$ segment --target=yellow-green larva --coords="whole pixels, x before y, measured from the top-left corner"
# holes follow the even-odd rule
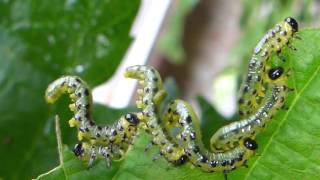
[[[271,86],[266,92],[262,105],[258,108],[256,112],[246,118],[245,118],[222,127],[211,137],[210,143],[213,150],[218,151],[222,151],[226,150],[231,149],[239,144],[239,140],[241,140],[249,137],[254,139],[257,134],[264,128],[267,122],[271,121],[273,116],[284,104],[285,99],[288,93],[287,80],[286,74],[283,74],[283,70],[281,67],[277,67],[269,70],[269,79],[274,81]]]
[[[144,89],[138,89],[137,91],[139,96],[136,102],[138,108],[142,109],[142,113],[138,115],[139,119],[145,123],[145,128],[148,130],[146,131],[151,133],[152,137],[152,144],[158,145],[160,147],[160,151],[159,155],[163,156],[170,162],[176,165],[179,165],[185,163],[187,158],[183,148],[182,148],[171,139],[168,133],[162,126],[159,111],[160,104],[165,97],[166,96],[166,92],[163,87],[162,81],[158,72],[153,68],[149,66],[140,66],[132,66],[127,68],[125,74],[126,77],[137,79]]]
[[[252,56],[249,62],[248,72],[242,83],[240,90],[238,104],[239,102],[239,114],[241,118],[246,118],[254,113],[258,109],[261,104],[261,99],[263,99],[265,95],[266,88],[264,86],[265,83],[267,71],[271,67],[266,63],[274,53],[278,53],[287,45],[298,30],[298,23],[294,18],[288,17],[283,21],[279,23],[273,28],[268,31],[258,43],[255,48]]]
[[[196,166],[200,167],[203,171],[212,172],[217,171],[227,173],[235,168],[244,164],[247,159],[253,155],[257,147],[257,145],[255,141],[249,138],[242,140],[238,146],[225,152],[210,152],[203,148],[201,141],[196,141],[192,137],[192,133],[196,138],[197,125],[196,127],[188,126],[193,122],[192,118],[196,118],[190,106],[188,109],[186,103],[177,103],[177,107],[173,105],[176,103],[171,104],[172,111],[163,117],[167,119],[172,112],[179,120],[179,124],[183,130],[181,134],[185,137],[183,145],[179,144],[175,138],[170,136],[167,129],[163,125],[161,121],[167,121],[160,118],[161,116],[159,110],[160,103],[161,103],[165,93],[159,73],[153,68],[149,66],[133,66],[126,69],[125,76],[128,77],[138,79],[143,88],[144,89],[138,89],[139,95],[137,102],[138,107],[142,110],[142,114],[138,117],[146,123],[146,127],[153,137],[153,144],[160,146],[161,152],[160,154],[166,158],[170,162],[180,162],[174,164],[181,164],[187,161],[187,160]]]
[[[260,132],[284,104],[289,90],[288,85],[288,71],[280,66],[274,67],[268,61],[273,54],[278,53],[287,45],[298,30],[298,22],[292,18],[288,17],[272,29],[259,41],[249,62],[248,73],[240,89],[239,108],[240,120],[220,128],[212,137],[210,141],[211,147],[210,151],[205,148],[201,140],[199,121],[191,106],[187,102],[180,100],[175,100],[170,103],[162,115],[160,108],[167,93],[164,87],[159,73],[151,66],[131,66],[126,69],[125,76],[138,80],[142,88],[137,90],[138,96],[136,103],[141,112],[137,113],[129,113],[122,116],[112,125],[96,125],[91,114],[92,99],[90,90],[84,81],[75,76],[64,76],[51,83],[46,90],[45,99],[50,103],[54,103],[62,94],[69,93],[72,102],[69,106],[74,113],[74,117],[69,120],[69,126],[78,128],[78,137],[79,143],[74,146],[74,152],[77,157],[89,161],[89,168],[95,159],[104,157],[109,167],[112,160],[120,159],[128,150],[138,132],[139,127],[144,128],[152,137],[152,144],[160,147],[160,152],[155,158],[162,156],[167,160],[175,165],[181,165],[188,162],[206,172],[222,172],[226,174],[240,166],[245,165],[246,161],[254,155],[258,146],[255,140],[256,135]],[[178,129],[175,136],[171,133],[174,128]]]
[[[135,113],[129,113],[123,116],[113,124],[109,125],[96,125],[92,119],[91,110],[92,102],[91,93],[85,82],[78,77],[74,76],[63,76],[50,84],[46,91],[45,97],[48,103],[54,103],[62,94],[66,93],[70,94],[70,98],[73,103],[69,105],[70,109],[74,112],[74,117],[69,120],[70,127],[76,127],[78,130],[78,137],[79,143],[75,145],[74,150],[75,155],[78,157],[89,161],[89,168],[95,159],[100,156],[106,160],[109,167],[112,159],[120,159],[126,152],[133,141],[138,129],[139,119]]]

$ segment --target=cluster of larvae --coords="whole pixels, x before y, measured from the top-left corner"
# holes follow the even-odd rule
[[[288,17],[266,33],[256,46],[249,62],[248,72],[240,88],[239,105],[240,120],[222,127],[210,139],[211,150],[207,150],[202,143],[198,118],[190,105],[182,100],[175,100],[166,105],[164,112],[159,109],[167,94],[159,74],[153,67],[137,65],[126,68],[125,77],[139,80],[138,98],[136,102],[139,112],[125,114],[112,125],[97,125],[94,121],[91,114],[92,99],[90,90],[84,81],[74,76],[63,76],[49,85],[45,95],[47,102],[54,103],[63,93],[69,93],[72,102],[69,106],[74,115],[69,121],[69,126],[78,128],[78,137],[79,143],[75,144],[74,151],[75,155],[83,160],[87,160],[90,167],[95,159],[104,158],[109,166],[113,160],[121,159],[128,151],[138,133],[138,129],[144,129],[152,136],[152,141],[147,147],[154,145],[158,146],[160,150],[158,154],[154,156],[154,160],[160,157],[164,157],[169,162],[175,165],[181,165],[188,162],[206,172],[223,172],[225,175],[238,167],[246,165],[247,160],[254,155],[258,147],[255,137],[284,105],[287,94],[291,90],[288,86],[288,70],[280,66],[274,67],[271,61],[272,55],[280,53],[285,46],[293,48],[290,43],[298,30],[298,25],[295,19]],[[173,134],[171,129],[179,130]]]

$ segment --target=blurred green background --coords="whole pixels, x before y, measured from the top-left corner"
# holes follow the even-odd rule
[[[67,145],[64,151],[66,159],[72,161],[69,168],[74,168],[73,177],[62,176],[59,168],[43,178],[64,179],[112,178],[117,179],[147,179],[156,176],[152,172],[138,173],[124,173],[136,169],[144,170],[148,166],[154,166],[151,161],[152,153],[146,157],[141,159],[140,154],[149,137],[142,133],[135,148],[124,162],[116,162],[111,170],[107,170],[102,161],[90,171],[86,171],[86,165],[73,157],[70,149],[76,141],[76,130],[68,127],[66,120],[72,116],[67,107],[69,99],[65,97],[53,106],[47,105],[44,100],[44,91],[49,83],[64,74],[77,75],[84,79],[92,87],[99,85],[112,76],[132,41],[129,32],[141,4],[140,0],[110,0],[106,1],[64,0],[43,1],[39,0],[0,0],[0,159],[0,178],[9,179],[26,179],[35,178],[39,175],[59,166],[56,138],[54,128],[54,116],[57,112],[61,118],[62,142]],[[231,70],[232,74],[237,78],[245,73],[247,60],[250,56],[253,47],[266,30],[287,16],[294,16],[299,22],[302,27],[318,26],[320,2],[313,0],[284,0],[280,1],[274,0],[269,1],[265,0],[220,1],[174,0],[153,55],[150,60],[150,64],[157,67],[164,76],[174,75],[178,85],[171,78],[166,81],[167,87],[172,94],[169,98],[184,97],[188,99],[190,95],[199,103],[204,141],[207,144],[215,129],[225,123],[226,119],[217,112],[208,98],[198,97],[187,91],[195,87],[187,74],[198,71],[192,65],[203,63],[200,67],[205,66],[207,61],[223,61],[223,69],[217,70],[216,76],[221,72]],[[207,39],[211,42],[218,41],[225,36],[223,32],[210,36],[210,30],[220,23],[227,23],[228,19],[232,20],[231,29],[237,27],[235,38],[230,45],[220,44],[228,47],[228,53],[224,55],[225,59],[216,59],[205,56],[206,61],[197,61],[202,51],[196,51],[204,47],[215,49],[201,39]],[[133,109],[129,108],[119,110],[97,105],[94,110],[94,116],[97,122],[110,123],[123,113]],[[157,173],[180,174],[169,165],[163,159],[155,165],[161,169]],[[223,16],[228,12],[222,14],[216,13],[221,6],[225,9],[232,8],[228,17]],[[191,179],[201,179],[201,172],[194,170]],[[204,89],[211,87],[214,82],[213,78],[205,81],[207,85]],[[189,167],[184,167],[178,171],[188,171]],[[224,178],[221,174],[212,177]],[[212,119],[218,119],[213,126]],[[150,152],[157,152],[155,148]],[[145,164],[140,167],[139,163]]]

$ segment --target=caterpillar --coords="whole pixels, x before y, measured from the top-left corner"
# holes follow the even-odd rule
[[[138,99],[136,102],[137,107],[143,111],[137,115],[145,125],[145,129],[151,134],[153,139],[151,143],[160,146],[160,151],[159,155],[164,156],[167,160],[175,165],[179,165],[183,164],[187,161],[187,157],[185,152],[183,148],[174,143],[172,137],[171,139],[167,131],[165,130],[160,122],[161,121],[159,117],[160,105],[163,100],[166,96],[166,92],[163,87],[163,83],[162,82],[159,74],[154,68],[147,66],[131,66],[126,69],[125,73],[125,77],[131,78],[138,79],[140,84],[145,88],[137,90],[138,95]],[[159,158],[156,155],[154,159]]]
[[[170,106],[167,112],[175,114],[179,119],[179,123],[183,130],[181,134],[184,136],[185,143],[182,145],[169,135],[168,129],[164,128],[160,116],[159,107],[165,93],[163,87],[161,79],[158,72],[153,68],[149,66],[131,66],[126,69],[125,76],[131,78],[139,80],[140,84],[144,87],[137,90],[139,95],[137,102],[137,107],[142,109],[142,113],[137,116],[146,123],[146,127],[152,136],[152,144],[160,145],[160,155],[165,157],[170,162],[180,162],[174,164],[180,165],[188,161],[205,171],[209,172],[213,172],[217,171],[227,173],[235,168],[244,164],[246,160],[254,154],[257,147],[257,143],[253,139],[249,138],[243,139],[237,147],[224,152],[210,152],[204,149],[202,145],[192,136],[197,137],[195,129],[199,127],[193,128],[189,125],[193,122],[196,122],[194,113],[193,113],[192,108],[185,108],[186,106],[180,107],[178,106],[184,103],[177,103],[178,105],[173,107]]]
[[[282,48],[287,45],[298,30],[297,21],[289,17],[272,29],[259,41],[249,62],[248,73],[240,89],[239,108],[240,120],[222,127],[210,139],[211,151],[206,149],[201,140],[199,121],[192,108],[188,103],[182,100],[173,100],[166,108],[163,115],[160,110],[160,106],[167,94],[159,74],[153,67],[136,65],[127,68],[124,75],[129,78],[137,79],[142,87],[137,90],[138,96],[136,104],[141,113],[129,113],[122,116],[113,124],[108,126],[96,125],[91,114],[92,99],[90,90],[84,81],[74,76],[64,76],[51,83],[46,90],[45,98],[48,103],[54,103],[63,93],[68,93],[73,103],[69,105],[70,110],[74,112],[74,116],[69,121],[69,125],[78,129],[78,143],[73,147],[74,154],[81,159],[88,161],[89,168],[97,158],[105,158],[107,166],[111,166],[111,161],[121,159],[131,146],[140,127],[144,128],[152,137],[151,145],[156,145],[160,147],[160,152],[154,157],[154,161],[162,156],[172,164],[179,165],[189,162],[207,172],[223,172],[225,175],[238,167],[245,165],[247,160],[254,155],[258,147],[255,137],[265,126],[279,109],[283,107],[289,89],[287,84],[288,78],[288,72],[281,66],[273,67],[268,61],[272,54],[281,52]],[[175,137],[170,131],[174,128],[179,129]]]
[[[136,113],[128,113],[120,117],[120,119],[111,125],[96,125],[91,115],[92,97],[89,89],[85,82],[78,77],[74,76],[63,76],[50,84],[47,89],[45,94],[45,98],[48,103],[53,103],[58,100],[61,95],[68,92],[73,103],[69,105],[70,109],[74,112],[74,116],[69,121],[70,127],[76,127],[78,130],[78,137],[79,143],[75,145],[73,150],[75,155],[81,159],[88,161],[88,167],[91,167],[95,159],[102,157],[106,160],[107,166],[111,166],[111,160],[121,159],[127,151],[132,143],[137,132],[140,121],[138,118]]]
[[[266,89],[265,84],[270,84],[270,78],[266,77],[267,72],[270,67],[267,63],[273,53],[279,54],[285,45],[289,45],[290,41],[295,35],[298,30],[298,24],[296,20],[292,17],[288,17],[267,32],[258,43],[254,49],[252,57],[249,61],[248,72],[241,85],[238,102],[239,106],[239,112],[240,118],[246,118],[257,110],[261,104],[262,99],[264,99]],[[265,82],[266,79],[269,82]]]
[[[265,127],[266,123],[270,121],[275,113],[281,108],[283,107],[285,99],[289,90],[287,86],[287,74],[284,74],[284,71],[282,67],[276,67],[269,70],[268,75],[268,79],[272,82],[266,93],[265,97],[262,104],[255,113],[242,120],[234,122],[228,125],[222,127],[211,137],[210,141],[211,149],[219,151],[229,149],[237,146],[240,140],[248,137],[253,138]]]

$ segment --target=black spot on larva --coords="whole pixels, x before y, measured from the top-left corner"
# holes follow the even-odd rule
[[[149,88],[145,88],[145,92],[148,93],[150,92],[150,89]]]
[[[77,107],[78,110],[80,110],[82,106],[81,104],[78,104]]]
[[[297,21],[293,18],[292,17],[288,17],[284,20],[292,27],[293,32],[297,32],[298,30],[298,25]]]
[[[117,135],[117,131],[115,130],[113,130],[112,135],[115,136]]]
[[[192,121],[192,119],[190,115],[188,115],[186,119],[186,121],[189,125]]]
[[[95,124],[93,121],[89,121],[89,125],[92,126],[96,125]]]
[[[279,78],[283,74],[284,70],[282,67],[275,67],[277,68],[273,68],[269,70],[268,75],[271,80],[275,80]]]
[[[84,95],[87,96],[89,96],[89,90],[87,89],[84,90]]]
[[[203,154],[201,157],[200,155],[199,161],[203,163],[206,163],[208,159],[207,160],[207,156],[206,158]]]
[[[75,119],[78,121],[82,121],[82,120],[81,116],[75,116]]]
[[[154,93],[158,92],[158,88],[153,88],[153,93]]]
[[[129,113],[125,115],[125,119],[130,123],[134,125],[137,125],[139,122],[139,120],[136,114],[130,113]]]
[[[200,150],[198,146],[194,146],[193,149],[193,151],[194,153],[198,153]]]
[[[242,161],[243,157],[243,154],[241,154],[237,157],[237,161]]]
[[[221,164],[222,166],[226,166],[228,164],[226,160],[223,160]]]
[[[81,80],[78,78],[74,79],[79,83],[81,83]]]
[[[241,115],[244,115],[243,111],[239,111],[240,116]]]
[[[194,132],[190,133],[190,138],[191,140],[195,140],[196,138],[196,136]]]
[[[170,113],[171,113],[172,109],[171,111],[171,108],[168,108],[167,112]]]
[[[156,77],[155,76],[152,80],[156,82],[157,80],[158,82],[158,78]]]
[[[86,111],[85,116],[88,120],[90,117],[89,113],[87,112]]]
[[[85,107],[87,109],[91,108],[90,107],[90,104],[86,104]]]
[[[258,147],[258,145],[255,140],[253,140],[250,138],[246,138],[244,141],[244,145],[247,149],[252,150],[256,150]]]
[[[248,74],[247,79],[248,82],[252,80],[253,77],[252,74]]]
[[[230,159],[228,162],[229,165],[232,166],[234,165],[235,161],[236,160]]]
[[[76,96],[80,98],[81,97],[81,93],[79,92],[75,94],[77,95]]]
[[[281,42],[281,38],[277,38],[277,42],[280,43]]]
[[[257,81],[261,81],[261,76],[259,74],[257,77]]]
[[[88,127],[86,127],[85,130],[87,132],[89,132],[90,131]]]
[[[248,92],[250,88],[248,87],[250,86],[245,86],[243,89],[244,94],[245,93]]]
[[[102,127],[101,126],[97,126],[97,128],[100,132],[102,129]]]
[[[183,164],[187,162],[188,158],[186,155],[182,155],[178,160],[174,161],[174,165],[178,166]]]
[[[96,137],[100,138],[98,137],[102,136],[98,133],[96,133]]]
[[[210,162],[210,166],[212,167],[216,167],[218,165],[218,161],[213,160],[213,161]]]
[[[252,93],[254,96],[257,92],[256,88],[255,91],[254,89]]]
[[[244,99],[242,98],[241,97],[238,101],[239,104],[243,104],[244,103]]]
[[[73,151],[75,155],[75,156],[79,157],[80,156],[84,153],[84,149],[82,147],[82,143],[79,143],[75,145]]]

